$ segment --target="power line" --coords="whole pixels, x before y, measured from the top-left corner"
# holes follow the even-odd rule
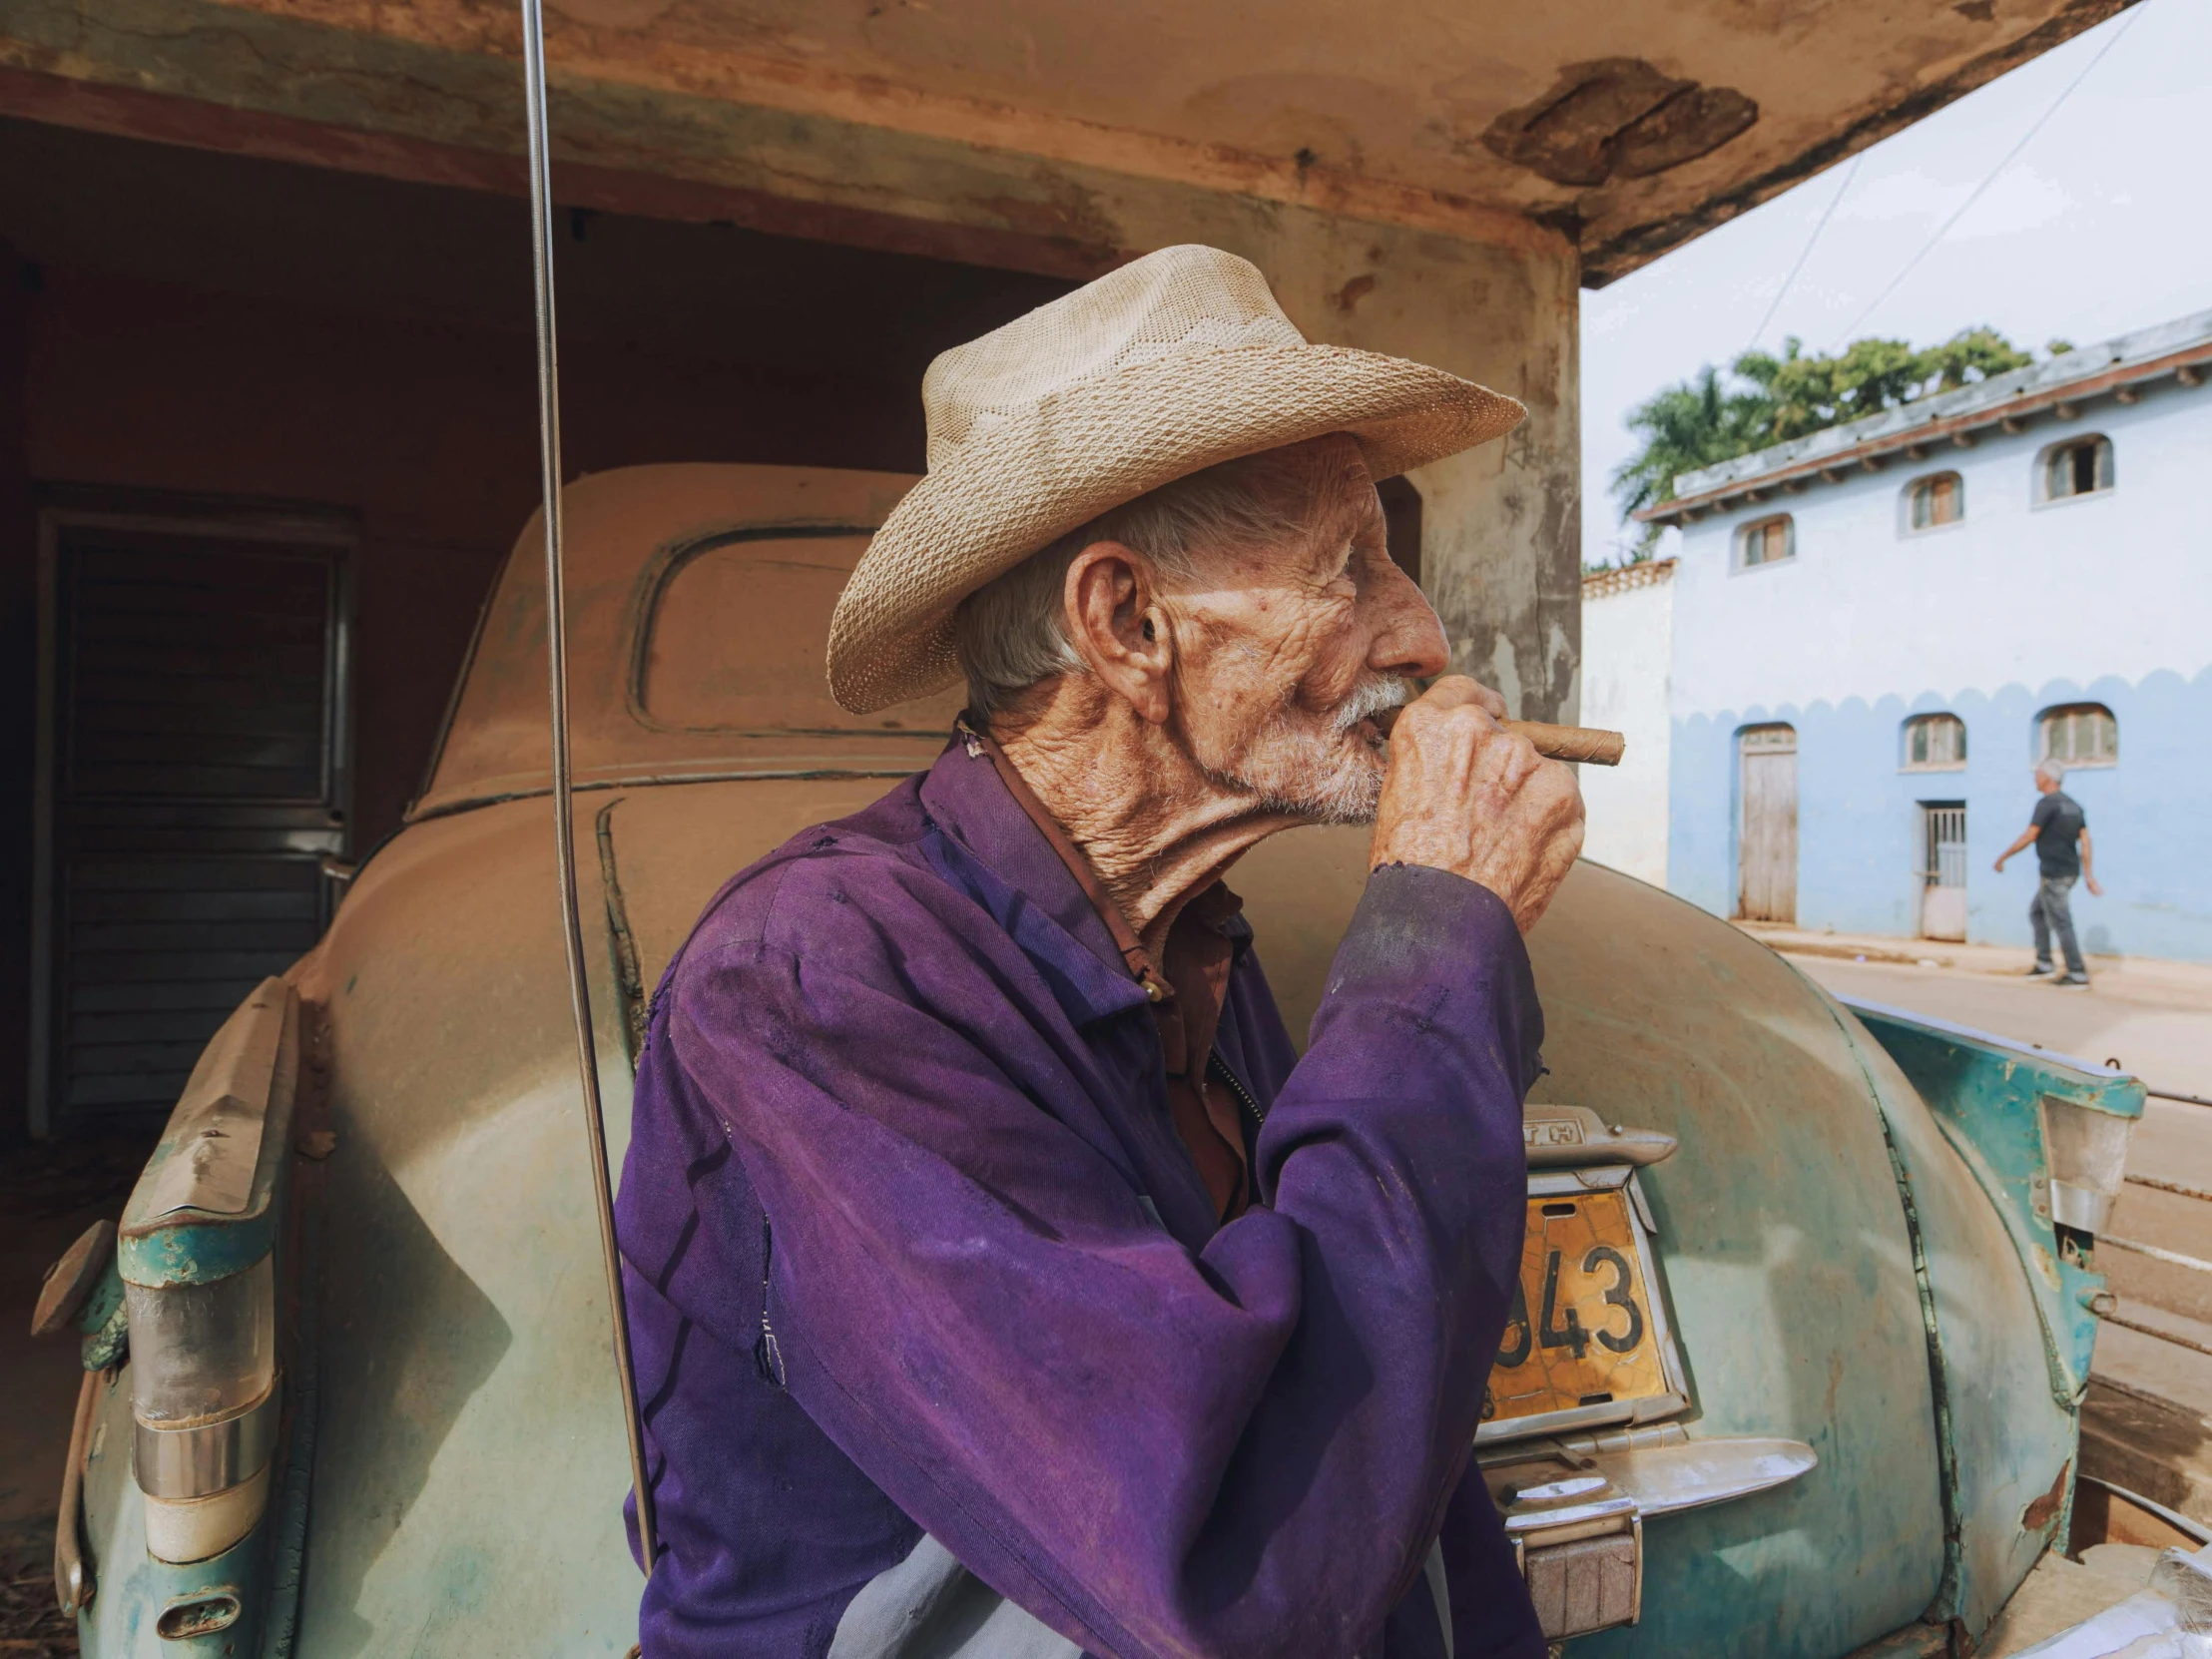
[[[1841,186],[1829,203],[1765,314],[1744,347],[1745,353],[1757,346],[1804,268],[1843,199],[1850,191],[1865,157],[1864,151],[1854,157]]]
[[[2150,0],[2139,0],[2122,23],[1995,166],[1878,295],[1841,334],[1832,349],[1841,350],[1865,322],[1888,299],[2003,172],[2011,165],[2101,60],[2121,40],[2147,8]]]

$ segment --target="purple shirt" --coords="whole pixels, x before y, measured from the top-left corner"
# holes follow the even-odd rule
[[[1038,1654],[1540,1659],[1545,1649],[1492,1503],[1466,1463],[1520,1260],[1526,1186],[1519,1106],[1537,1072],[1541,1021],[1524,947],[1503,902],[1472,881],[1417,865],[1378,870],[1337,955],[1304,1060],[1296,1059],[1241,918],[1215,1055],[1266,1116],[1254,1147],[1260,1204],[1224,1226],[1168,1112],[1161,1041],[1146,998],[1074,877],[984,761],[959,748],[855,817],[806,831],[732,880],[711,903],[654,996],[617,1212],[662,1548],[640,1615],[644,1658]]]

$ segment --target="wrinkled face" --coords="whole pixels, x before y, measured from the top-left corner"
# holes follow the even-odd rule
[[[1349,439],[1337,439],[1345,450],[1335,487],[1319,491],[1311,520],[1298,531],[1259,547],[1193,549],[1198,575],[1167,596],[1177,641],[1174,717],[1193,757],[1217,782],[1250,794],[1262,805],[1318,823],[1359,823],[1373,820],[1385,771],[1384,736],[1374,717],[1418,695],[1411,678],[1442,673],[1448,654],[1440,624],[1418,588],[1387,556],[1383,516],[1373,483]]]

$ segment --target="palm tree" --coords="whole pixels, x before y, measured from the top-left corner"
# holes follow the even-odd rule
[[[1663,389],[1630,412],[1625,424],[1644,439],[1637,454],[1614,471],[1609,484],[1625,519],[1642,508],[1675,498],[1677,476],[1753,451],[1767,441],[1773,425],[1774,402],[1761,387],[1723,386],[1720,371],[1709,363],[1690,380]],[[1648,558],[1659,534],[1657,525],[1645,525],[1634,558]]]

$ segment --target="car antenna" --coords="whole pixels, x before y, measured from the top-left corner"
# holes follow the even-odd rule
[[[643,1567],[649,1578],[658,1553],[653,1498],[647,1471],[620,1263],[589,987],[586,974],[576,874],[567,699],[567,665],[563,571],[562,482],[548,117],[542,0],[521,0],[534,274],[542,506],[545,545],[546,629],[550,684],[551,768],[558,881],[570,999],[614,1349],[622,1396]]]

